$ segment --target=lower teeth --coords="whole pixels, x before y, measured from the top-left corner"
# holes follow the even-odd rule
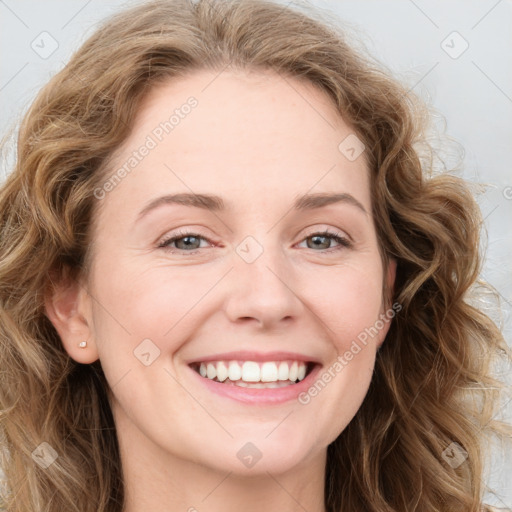
[[[239,380],[241,381],[235,381],[233,384],[240,387],[253,388],[263,389],[268,388],[280,388],[295,384],[290,381],[273,382],[263,383],[259,382],[257,383],[249,383]]]
[[[295,384],[289,380],[285,381],[269,382],[261,382],[249,383],[242,380],[232,381],[229,378],[222,382],[222,383],[226,385],[236,386],[248,388],[255,388],[259,389],[272,388],[279,388],[284,387]],[[215,377],[214,382],[220,382]]]

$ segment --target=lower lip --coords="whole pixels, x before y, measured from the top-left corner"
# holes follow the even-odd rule
[[[315,365],[311,372],[300,382],[280,388],[268,388],[264,389],[252,388],[247,388],[234,385],[228,385],[203,377],[189,366],[190,370],[208,390],[218,395],[232,399],[243,403],[254,404],[280,404],[294,400],[298,400],[298,396],[305,391],[311,386],[321,369],[321,365]]]

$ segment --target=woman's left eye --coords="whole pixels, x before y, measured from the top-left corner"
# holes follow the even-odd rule
[[[310,235],[303,241],[306,242],[308,248],[319,248],[325,250],[337,250],[345,248],[350,248],[352,245],[351,241],[347,238],[338,233],[332,233],[328,231],[316,233]],[[339,245],[336,247],[331,247],[331,241],[333,240]],[[307,242],[311,240],[311,243]]]
[[[171,237],[162,241],[158,247],[172,251],[173,248],[178,251],[191,252],[206,247],[201,245],[201,240],[210,245],[214,245],[210,240],[196,233],[179,233]],[[344,248],[349,248],[353,245],[350,240],[338,233],[332,233],[328,231],[311,234],[300,243],[306,242],[308,248],[313,249],[330,250],[328,249],[337,250]],[[339,246],[331,247],[332,241],[336,242]]]

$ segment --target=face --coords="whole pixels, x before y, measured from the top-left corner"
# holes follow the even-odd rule
[[[357,158],[342,143],[355,133],[335,111],[328,97],[308,83],[266,72],[200,72],[156,87],[144,100],[130,136],[116,154],[103,187],[97,191],[98,209],[93,238],[91,272],[66,321],[49,311],[70,355],[82,363],[99,358],[112,391],[112,406],[119,437],[143,445],[156,456],[181,459],[227,472],[282,472],[325,455],[327,445],[341,433],[360,408],[372,376],[376,351],[389,327],[383,320],[382,283],[394,280],[394,268],[383,269],[372,217],[368,171],[363,153]],[[255,389],[232,384],[240,367],[244,380],[276,379],[285,386]],[[306,362],[307,375],[298,383],[290,384],[295,360],[297,370]],[[262,456],[252,469],[244,461],[254,445]],[[88,349],[75,348],[81,339],[88,339]],[[206,378],[199,374],[201,361],[207,370]]]

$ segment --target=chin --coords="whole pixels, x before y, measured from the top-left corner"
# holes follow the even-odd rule
[[[307,437],[311,443],[311,436],[304,435],[296,436],[289,436],[284,430],[279,436],[276,431],[270,434],[271,430],[265,430],[264,435],[255,427],[253,437],[247,436],[227,440],[222,443],[218,443],[215,449],[211,451],[204,464],[214,467],[222,472],[231,472],[240,476],[251,476],[286,473],[308,462],[314,452],[314,447],[306,445]],[[318,457],[321,451],[317,453]]]

